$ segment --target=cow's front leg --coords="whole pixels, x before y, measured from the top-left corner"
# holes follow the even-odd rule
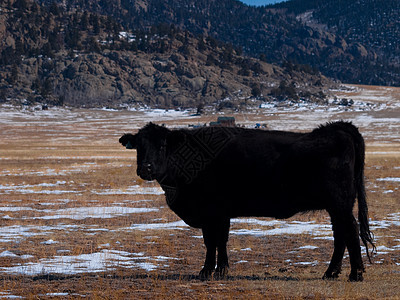
[[[218,249],[217,269],[214,276],[219,279],[226,277],[229,268],[227,252],[226,245],[228,240],[229,232],[230,222],[229,218],[221,220],[215,221],[210,222],[202,228],[203,232],[203,236],[206,248],[207,249],[206,258],[203,269],[201,270],[199,275],[201,280],[211,279],[213,273],[215,269],[216,261],[216,250]]]
[[[216,258],[217,239],[216,236],[215,228],[213,228],[212,224],[208,224],[202,227],[203,234],[203,237],[206,248],[206,257],[205,262],[203,268],[200,272],[199,276],[201,280],[206,280],[211,279],[213,271],[215,270]]]
[[[215,271],[214,277],[217,279],[221,279],[225,278],[228,274],[229,265],[228,261],[227,248],[227,244],[229,236],[230,219],[225,219],[227,220],[221,220],[218,227],[218,238],[217,243],[218,255],[216,273]]]

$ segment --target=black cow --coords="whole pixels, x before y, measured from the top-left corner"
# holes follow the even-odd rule
[[[211,278],[213,271],[215,277],[227,276],[228,262],[226,246],[228,239],[231,218],[252,216],[257,217],[272,217],[282,219],[288,218],[299,212],[326,209],[330,215],[334,234],[334,252],[329,266],[323,277],[325,279],[337,278],[341,271],[341,266],[345,248],[349,251],[351,267],[350,281],[362,281],[364,268],[361,253],[359,235],[367,249],[369,259],[368,242],[375,249],[368,222],[368,211],[364,183],[364,164],[365,148],[364,141],[357,128],[350,123],[341,121],[321,126],[308,133],[300,133],[224,127],[206,127],[189,130],[184,129],[172,130],[150,123],[134,135],[124,134],[119,141],[129,149],[137,149],[137,173],[143,180],[157,180],[165,192],[167,202],[170,208],[190,226],[202,229],[207,252],[204,266],[200,273],[200,279]],[[356,196],[358,200],[358,217],[360,225],[360,230],[352,212]],[[217,266],[215,270],[217,248],[218,249]]]

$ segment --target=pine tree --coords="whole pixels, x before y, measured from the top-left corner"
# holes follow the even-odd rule
[[[14,85],[18,80],[18,68],[16,64],[13,64],[11,69],[11,73],[9,78],[8,79],[9,84]]]
[[[16,0],[14,3],[14,8],[19,9],[21,11],[25,11],[28,7],[27,0]]]

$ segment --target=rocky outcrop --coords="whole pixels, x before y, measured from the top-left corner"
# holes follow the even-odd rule
[[[206,104],[214,104],[223,99],[239,102],[245,102],[250,98],[303,99],[311,101],[323,101],[328,88],[334,83],[310,67],[288,64],[284,67],[279,67],[261,60],[244,56],[230,44],[225,44],[207,36],[197,36],[169,25],[162,25],[143,31],[128,32],[122,25],[104,17],[84,12],[58,10],[54,4],[51,8],[40,7],[34,2],[22,9],[16,6],[19,2],[15,2],[15,6],[8,9],[9,13],[0,20],[0,50],[2,54],[0,61],[0,101],[9,101],[15,99],[30,102],[37,101],[60,105],[95,107],[104,106],[138,105],[168,108],[177,107],[195,107]]]
[[[158,107],[197,107],[199,103],[211,104],[225,98],[236,99],[245,99],[254,96],[268,96],[273,88],[279,86],[281,81],[293,82],[298,88],[299,93],[303,91],[311,91],[310,95],[316,95],[327,88],[332,82],[323,76],[317,75],[312,75],[302,71],[285,72],[282,68],[253,59],[247,59],[251,62],[258,64],[261,73],[256,73],[250,69],[245,75],[240,75],[241,68],[233,63],[225,69],[215,65],[207,65],[207,56],[192,48],[192,53],[185,55],[175,52],[160,54],[135,53],[127,51],[107,51],[101,54],[95,53],[88,54],[82,53],[72,58],[65,53],[61,53],[52,59],[45,58],[27,59],[19,67],[19,80],[9,90],[11,98],[15,97],[40,100],[44,97],[56,102],[68,105],[92,107],[101,106],[116,106],[122,104],[129,104],[148,105]],[[43,69],[47,69],[48,73],[46,80],[41,87],[35,86],[35,82]],[[48,89],[44,94],[40,91],[46,83]],[[260,89],[254,95],[254,85]],[[318,82],[323,82],[323,86],[314,86]]]

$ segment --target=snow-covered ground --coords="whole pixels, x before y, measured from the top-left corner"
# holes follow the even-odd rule
[[[0,272],[7,274],[39,275],[44,274],[70,274],[112,271],[117,267],[122,268],[133,268],[151,271],[161,267],[168,267],[168,262],[179,258],[164,256],[150,256],[143,253],[133,253],[110,249],[98,249],[88,254],[72,255],[67,251],[59,250],[60,255],[35,260],[35,256],[27,254],[20,255],[8,250],[0,251],[0,257],[9,257],[20,261],[15,266],[0,267]],[[316,244],[303,246],[293,250],[307,250],[312,251],[318,249],[318,239],[332,239],[330,224],[319,224],[313,221],[309,222],[261,221],[254,219],[235,219],[232,223],[237,223],[255,225],[260,225],[260,228],[231,230],[231,235],[245,235],[259,237],[273,235],[300,235],[309,234],[316,240]],[[109,230],[104,228],[88,228],[84,226],[8,226],[0,228],[0,241],[14,243],[31,236],[51,235],[55,231],[64,230],[65,232],[78,231],[93,235],[92,233]],[[151,223],[135,224],[126,228],[122,228],[118,230],[131,231],[139,230],[148,232],[151,236],[153,230],[167,230],[172,232],[176,230],[187,230],[188,226],[181,221],[166,223]],[[389,216],[381,221],[371,221],[371,227],[373,231],[378,228],[388,228],[392,226],[400,227],[400,213]],[[400,252],[400,238],[398,244],[391,247],[383,245],[378,246],[378,257],[389,252]],[[57,244],[59,242],[50,239],[41,244],[47,245]],[[312,262],[300,262],[304,264],[326,264],[313,260]],[[111,245],[103,245],[104,248],[109,248]],[[253,251],[250,247],[245,251]],[[379,263],[379,258],[374,260]],[[192,238],[199,238],[197,235]]]
[[[338,100],[330,99],[328,105],[317,105],[310,103],[294,103],[291,105],[286,105],[266,104],[259,112],[259,123],[267,123],[270,129],[279,130],[310,130],[321,124],[339,120],[344,120],[353,122],[361,131],[364,137],[369,141],[382,142],[389,141],[400,142],[400,88],[375,87],[370,89],[366,88],[349,86],[348,89],[337,91],[338,99],[352,99],[354,103],[352,106],[337,105]],[[247,125],[251,125],[254,119],[242,122]]]
[[[74,164],[64,166],[60,169],[46,168],[42,170],[18,169],[0,169],[0,197],[7,197],[7,203],[0,207],[0,220],[4,221],[0,227],[0,259],[9,259],[6,265],[0,265],[0,273],[10,274],[36,275],[53,273],[70,274],[111,271],[120,268],[130,268],[151,271],[163,268],[181,258],[137,252],[124,251],[107,242],[87,253],[77,254],[63,248],[63,243],[53,237],[61,232],[91,237],[107,232],[139,232],[146,237],[153,237],[160,231],[173,233],[191,230],[184,222],[148,217],[152,214],[159,214],[167,208],[155,204],[164,192],[157,186],[145,186],[135,183],[122,189],[110,187],[90,187],[89,182],[84,185],[76,185],[64,177],[95,170],[97,166],[90,157],[82,153],[52,154],[52,149],[58,149],[59,144],[85,140],[100,130],[110,139],[115,139],[122,133],[138,129],[148,122],[166,122],[172,126],[185,126],[190,123],[204,123],[204,117],[191,116],[192,111],[139,110],[125,111],[101,110],[83,110],[63,108],[52,108],[45,110],[23,109],[2,105],[0,109],[0,123],[1,129],[0,152],[7,142],[5,138],[19,128],[34,128],[53,142],[45,149],[37,149],[46,153],[36,159],[51,159],[61,161],[74,160]],[[256,123],[266,123],[271,130],[309,130],[323,123],[342,119],[351,121],[359,128],[369,143],[400,143],[400,99],[395,96],[398,90],[393,89],[389,92],[378,88],[371,90],[349,89],[347,92],[355,104],[351,107],[334,105],[320,106],[304,103],[288,105],[263,104],[260,108],[250,114],[242,113],[235,115],[241,124],[251,128]],[[329,219],[321,221],[289,221],[248,218],[232,220],[231,235],[260,237],[285,235],[298,236],[308,235],[314,243],[295,248],[291,251],[318,251],[318,240],[333,240]],[[370,182],[371,193],[377,191],[383,195],[398,192],[400,177],[400,165],[393,165],[393,172],[399,175],[379,177]],[[58,247],[57,253],[44,258],[28,251],[24,252],[13,250],[34,237],[40,237],[39,247]],[[394,211],[381,219],[371,221],[372,231],[400,227],[400,211]],[[133,221],[126,225],[112,228],[100,225],[97,219],[112,219],[124,217]],[[392,245],[380,244],[378,248],[379,254],[400,253],[400,236],[396,236]],[[89,194],[92,200],[81,206],[70,206],[84,193]],[[119,197],[119,201],[105,203],[96,198],[108,196]],[[327,264],[313,259],[292,264],[309,265]],[[19,178],[25,176],[35,176],[35,183],[21,183]],[[114,160],[117,154],[95,156],[99,160]],[[1,151],[0,164],[12,159]],[[138,200],[123,200],[126,195],[136,195]],[[134,170],[134,166],[121,163],[121,167]],[[241,251],[252,252],[252,247],[245,247]],[[29,141],[23,140],[20,147],[26,147]],[[202,236],[192,234],[191,238],[197,239]],[[217,115],[210,115],[210,121],[216,119]],[[7,292],[0,292],[0,297],[7,296]],[[48,196],[52,198],[43,202],[42,198]],[[346,91],[338,91],[343,98]],[[390,188],[383,188],[383,184],[390,184]],[[397,155],[397,151],[392,151],[391,155]],[[55,178],[51,183],[47,177]],[[246,263],[244,259],[235,263]]]
[[[225,114],[234,115],[239,123],[248,127],[253,127],[257,123],[266,123],[270,129],[279,130],[303,131],[312,129],[321,124],[328,122],[340,120],[352,121],[361,131],[366,138],[375,141],[393,141],[400,142],[400,88],[380,87],[367,88],[348,86],[346,89],[335,91],[337,99],[331,98],[328,105],[317,105],[313,103],[302,102],[264,103],[258,108],[253,108],[246,112],[225,112]],[[218,115],[200,116],[193,115],[196,110],[174,110],[150,109],[146,108],[121,110],[99,109],[92,110],[80,109],[58,108],[53,107],[47,110],[14,107],[4,104],[0,108],[0,124],[24,125],[28,122],[32,126],[36,126],[39,131],[44,126],[47,133],[57,139],[58,126],[66,127],[75,124],[88,124],[93,126],[76,128],[74,136],[67,138],[76,139],[85,139],[96,124],[96,130],[101,129],[115,133],[131,132],[140,128],[149,122],[166,123],[170,126],[185,126],[189,124],[204,124],[204,120],[215,121]],[[350,99],[355,103],[350,106],[338,105],[343,98]],[[61,139],[68,139],[62,135]]]

